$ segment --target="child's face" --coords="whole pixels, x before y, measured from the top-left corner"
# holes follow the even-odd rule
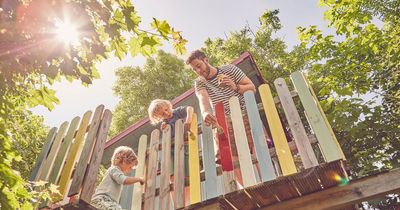
[[[156,115],[157,117],[162,119],[165,120],[163,119],[168,119],[172,118],[172,111],[168,105],[166,105],[162,106],[158,111],[157,109]]]
[[[139,161],[135,160],[131,163],[129,163],[123,162],[121,166],[120,167],[124,174],[129,174],[134,168],[138,163],[138,162]]]

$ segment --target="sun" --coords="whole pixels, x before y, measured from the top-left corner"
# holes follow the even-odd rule
[[[59,20],[59,19],[55,21],[55,23],[56,31],[55,31],[57,39],[61,41],[66,45],[77,45],[79,42],[79,33],[77,29],[77,26],[69,21],[70,20]]]

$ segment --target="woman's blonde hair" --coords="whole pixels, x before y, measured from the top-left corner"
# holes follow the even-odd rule
[[[125,146],[118,146],[114,151],[113,155],[111,159],[111,164],[114,165],[119,165],[123,163],[125,163],[129,164],[137,160],[137,157],[135,153],[132,148]]]
[[[167,106],[172,110],[172,105],[170,101],[161,99],[154,99],[150,104],[148,108],[148,112],[149,118],[151,122],[151,124],[155,125],[163,120],[165,120],[160,117],[156,116],[156,114],[162,107]]]

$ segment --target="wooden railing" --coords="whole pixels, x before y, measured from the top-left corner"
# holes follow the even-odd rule
[[[59,185],[58,189],[61,195],[54,197],[54,203],[47,202],[43,202],[41,207],[58,207],[67,204],[75,205],[81,203],[87,205],[90,201],[95,189],[97,176],[109,127],[111,122],[112,115],[110,110],[104,109],[104,105],[100,105],[96,109],[92,117],[92,111],[87,111],[82,118],[76,117],[70,122],[63,122],[59,128],[54,127],[50,131],[33,169],[30,177],[30,181],[44,181],[53,184]]]
[[[177,209],[214,198],[241,189],[234,174],[234,168],[240,170],[244,188],[250,187],[260,183],[274,180],[281,176],[288,176],[319,165],[315,153],[316,149],[321,153],[325,162],[346,159],[312,89],[301,72],[293,72],[290,77],[295,91],[290,91],[284,79],[280,78],[274,81],[280,105],[276,106],[270,87],[266,84],[261,85],[258,90],[262,103],[262,111],[259,111],[253,92],[244,93],[247,112],[250,124],[252,137],[254,141],[255,152],[251,155],[249,148],[238,99],[234,97],[229,100],[235,140],[239,159],[231,163],[233,167],[229,167],[229,162],[221,161],[222,165],[217,165],[215,161],[215,146],[212,128],[201,123],[201,119],[194,113],[190,131],[186,136],[181,119],[176,123],[174,138],[171,138],[171,129],[160,130],[156,129],[152,131],[151,136],[142,135],[139,141],[138,154],[139,163],[134,176],[146,177],[146,183],[143,187],[139,184],[126,187],[120,204],[127,209]],[[273,141],[274,147],[268,148],[261,118],[265,115]],[[293,139],[288,142],[277,109],[282,109]],[[301,159],[302,167],[296,167],[293,156],[295,152]],[[230,149],[226,142],[219,145],[219,151]],[[189,174],[185,174],[185,158],[188,158]],[[225,125],[219,122],[225,136],[229,136]],[[188,145],[188,157],[185,157],[184,144]],[[304,124],[312,129],[312,133],[307,134]],[[298,110],[295,105],[300,102],[304,110]],[[304,111],[307,121],[300,119]],[[175,159],[171,160],[171,150],[173,150]],[[216,108],[216,115],[220,113],[222,109]],[[312,143],[317,144],[317,148],[312,147]],[[293,94],[298,96],[294,101]],[[172,162],[175,167],[172,172]],[[190,193],[185,193],[185,187]]]

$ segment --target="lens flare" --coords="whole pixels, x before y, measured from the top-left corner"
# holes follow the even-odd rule
[[[56,20],[55,23],[56,29],[56,33],[57,39],[61,40],[66,45],[72,44],[73,45],[78,45],[79,35],[77,28],[78,27],[70,22],[71,21],[66,20],[62,21],[60,20]]]

